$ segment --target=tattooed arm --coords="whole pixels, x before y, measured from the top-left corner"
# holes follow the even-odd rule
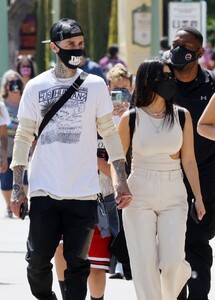
[[[20,217],[20,207],[22,203],[26,206],[27,206],[28,200],[24,190],[23,182],[24,170],[24,166],[15,166],[13,170],[13,183],[11,199],[11,207],[14,214],[18,217]]]
[[[115,192],[115,197],[118,203],[118,208],[120,209],[128,206],[132,198],[131,194],[127,185],[127,176],[125,170],[125,158],[122,147],[120,139],[113,121],[112,114],[110,114],[98,119],[97,120],[98,132],[103,138],[105,146],[109,156],[109,162],[112,163],[111,169],[111,173]]]
[[[14,143],[13,152],[13,156],[12,161],[10,167],[13,171],[13,183],[11,199],[11,206],[14,214],[18,217],[20,217],[20,208],[21,204],[27,205],[27,199],[26,195],[24,191],[23,182],[23,178],[25,169],[27,169],[28,163],[29,151],[31,146],[34,139],[35,130],[36,126],[36,122],[35,121],[23,118],[20,118],[18,127],[16,133]]]

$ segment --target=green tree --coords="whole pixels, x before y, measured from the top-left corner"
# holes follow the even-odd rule
[[[109,22],[111,7],[111,0],[107,0],[103,1],[99,0],[88,0],[89,10],[88,9],[89,17],[89,54],[92,59],[96,61],[98,61],[104,53],[106,53],[109,31]]]
[[[74,0],[60,0],[60,18],[70,18],[76,20],[77,18],[76,10],[77,4],[78,1]]]
[[[77,3],[77,20],[80,24],[84,33],[85,39],[85,44],[86,52],[88,56],[92,57],[90,51],[89,51],[90,37],[89,33],[90,29],[89,30],[89,25],[88,4],[89,1],[87,0],[78,0]]]
[[[37,15],[38,24],[37,29],[37,40],[36,59],[37,63],[38,73],[40,73],[49,68],[50,68],[50,64],[51,58],[50,49],[49,45],[43,44],[42,45],[41,41],[50,39],[49,30],[52,23],[52,13],[51,15],[52,8],[52,1],[50,0],[38,0]]]
[[[111,9],[111,14],[109,22],[109,32],[108,45],[110,45],[114,43],[118,44],[118,12],[117,14],[118,6],[118,1],[116,0],[112,0]]]

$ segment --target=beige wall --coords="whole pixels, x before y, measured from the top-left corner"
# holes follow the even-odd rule
[[[152,0],[118,0],[118,41],[120,52],[120,56],[127,64],[130,71],[135,74],[137,69],[140,64],[145,59],[151,57],[151,46],[141,46],[132,42],[133,30],[132,25],[132,11],[140,7],[144,4],[150,8]],[[161,22],[158,20],[156,20],[158,25],[157,25],[160,37],[162,34]],[[161,16],[162,12],[162,6],[161,4],[162,0],[159,0],[159,7],[160,5],[159,13]],[[155,24],[154,20],[151,19],[151,23]],[[160,16],[160,20],[162,19]]]

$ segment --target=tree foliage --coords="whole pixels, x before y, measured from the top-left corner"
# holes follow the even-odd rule
[[[38,0],[37,11],[37,18],[39,26],[37,28],[37,42],[36,57],[38,73],[39,73],[50,68],[51,55],[49,46],[47,45],[42,43],[43,40],[47,40],[50,39],[49,32],[50,27],[52,23],[52,13],[51,15],[52,7],[52,0]]]
[[[117,11],[118,7],[118,1],[116,0],[112,0],[111,9],[111,13],[109,21],[109,30],[108,45],[115,44],[113,43],[117,44],[118,42],[118,15]]]
[[[88,5],[89,11],[88,9],[89,17],[88,15],[89,23],[89,54],[92,59],[96,61],[98,61],[104,53],[106,53],[107,44],[109,31],[109,21],[112,1],[110,0],[100,1],[102,0],[88,0]]]
[[[63,17],[68,18],[75,19],[76,21],[77,15],[76,11],[77,3],[79,1],[73,0],[60,0],[60,18],[65,18]]]
[[[77,20],[80,24],[84,33],[85,37],[85,46],[87,55],[91,56],[90,55],[89,47],[90,43],[90,35],[89,20],[89,16],[88,12],[89,8],[88,2],[90,1],[86,0],[78,0],[77,3]]]

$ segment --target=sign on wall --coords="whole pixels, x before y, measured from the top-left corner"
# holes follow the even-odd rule
[[[142,5],[142,6],[132,11],[132,38],[132,43],[135,44],[142,46],[149,46],[151,43],[151,14],[150,7],[146,6],[147,5]]]
[[[205,1],[201,1],[199,2],[169,2],[168,11],[169,18],[168,31],[168,37],[169,45],[171,45],[171,43],[175,36],[176,32],[179,28],[181,28],[189,26],[193,27],[197,29],[202,33],[204,41],[205,44],[206,42],[206,21],[207,5]]]

